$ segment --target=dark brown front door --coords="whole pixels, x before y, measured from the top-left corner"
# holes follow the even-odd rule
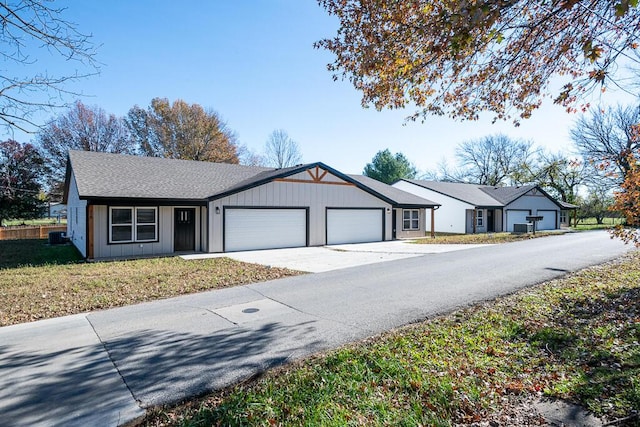
[[[494,220],[494,210],[490,209],[488,210],[487,211],[487,232],[493,232],[495,231]]]
[[[174,251],[195,251],[195,208],[176,208],[174,212],[175,219],[174,240]]]

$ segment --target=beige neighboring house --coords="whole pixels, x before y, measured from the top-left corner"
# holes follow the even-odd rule
[[[462,183],[428,181],[407,179],[393,183],[394,187],[433,201],[441,205],[435,213],[435,232],[464,234],[494,232],[512,232],[532,222],[529,217],[537,216],[541,218],[536,224],[536,230],[550,230],[559,229],[568,218],[568,212],[577,209],[577,206],[556,200],[538,186],[534,185],[496,187]]]
[[[422,236],[431,231],[437,203],[362,176],[344,174],[322,163],[312,163],[281,169],[80,151],[70,151],[67,162],[64,201],[67,205],[67,235],[83,256],[90,259],[128,258],[196,252],[221,252],[381,241],[404,237]]]

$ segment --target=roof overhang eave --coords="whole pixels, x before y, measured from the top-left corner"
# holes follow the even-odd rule
[[[113,205],[117,204],[136,205],[148,205],[171,206],[207,206],[207,199],[181,198],[159,198],[137,197],[117,197],[95,196],[80,196],[80,200],[86,200],[89,205]]]

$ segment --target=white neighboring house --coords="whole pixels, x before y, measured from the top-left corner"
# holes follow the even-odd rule
[[[527,216],[539,216],[543,218],[536,225],[536,230],[552,230],[561,228],[561,220],[567,217],[566,210],[576,210],[576,206],[556,200],[538,186],[532,185],[499,187],[460,183],[413,180],[406,179],[395,182],[394,187],[434,201],[442,206],[435,212],[435,232],[466,234],[472,233],[499,232],[503,231],[514,232],[514,224],[527,224]]]
[[[366,177],[344,174],[320,162],[279,169],[216,163],[79,151],[70,151],[66,171],[64,202],[68,205],[67,236],[87,259],[129,258],[190,252],[220,252],[380,241],[401,237],[424,236],[433,220],[436,203]],[[406,221],[399,220],[406,215],[410,218]]]

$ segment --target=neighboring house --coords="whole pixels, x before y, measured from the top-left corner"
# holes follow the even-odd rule
[[[577,223],[577,218],[576,218],[578,206],[572,204],[564,201],[558,201],[562,207],[560,214],[560,227],[569,227],[571,223],[572,217],[573,215],[573,219],[576,225]]]
[[[67,207],[65,204],[61,203],[53,202],[55,203],[49,203],[47,211],[48,217],[49,218],[57,218],[58,220],[62,218],[66,218],[67,211]]]
[[[541,216],[542,220],[537,222],[536,229],[541,230],[551,230],[560,228],[563,218],[561,212],[577,208],[573,205],[557,201],[538,186],[532,185],[499,187],[460,183],[413,180],[401,180],[393,184],[394,187],[434,201],[442,206],[435,212],[435,231],[450,233],[514,232],[514,224],[528,223],[527,216]]]
[[[79,151],[70,151],[67,164],[64,198],[67,208],[68,236],[85,258],[94,259],[159,255],[188,252],[220,252],[390,240],[395,236],[426,235],[426,210],[436,208],[438,204],[365,177],[346,175],[321,163],[315,163],[280,169]],[[394,227],[394,217],[399,225],[404,215],[410,216],[401,229]]]

